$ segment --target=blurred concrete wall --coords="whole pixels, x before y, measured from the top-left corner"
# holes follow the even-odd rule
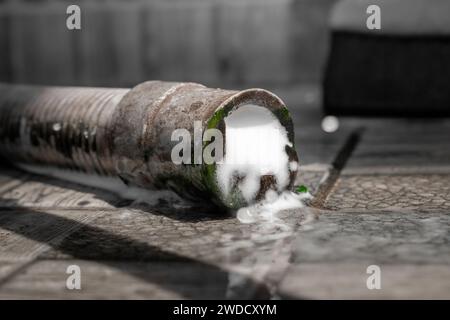
[[[193,0],[67,1],[63,0],[31,1],[20,0],[0,1],[0,81],[27,83],[67,85],[130,86],[144,80],[153,79],[200,82],[212,86],[282,86],[300,82],[316,82],[320,80],[327,49],[328,30],[327,25],[329,11],[335,0]],[[67,30],[66,25],[66,7],[71,4],[78,4],[81,8],[81,30]]]

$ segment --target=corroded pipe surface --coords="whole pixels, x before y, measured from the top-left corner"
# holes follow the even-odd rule
[[[294,147],[294,136],[292,123],[289,113],[281,100],[270,92],[260,89],[234,91],[208,88],[199,84],[150,81],[138,85],[132,89],[89,88],[75,87],[50,87],[11,85],[0,85],[0,155],[13,163],[37,165],[77,171],[104,176],[118,177],[127,184],[149,189],[170,189],[183,196],[202,196],[227,207],[236,208],[246,204],[239,196],[225,197],[218,186],[215,175],[216,164],[178,165],[171,161],[171,151],[175,143],[171,141],[171,134],[175,129],[184,128],[193,134],[195,121],[201,121],[203,130],[207,128],[216,128],[225,133],[225,117],[232,111],[245,104],[255,104],[269,109],[286,129],[291,146],[285,146],[290,161],[298,161]],[[270,179],[265,177],[261,179],[261,193],[267,190]],[[291,184],[296,174],[296,169],[290,169]]]

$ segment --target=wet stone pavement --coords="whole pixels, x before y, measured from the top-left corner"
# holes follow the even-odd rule
[[[215,213],[205,208],[175,210],[163,207],[153,208],[142,205],[131,205],[107,192],[30,174],[5,166],[0,169],[0,298],[136,299],[237,298],[307,299],[324,298],[450,298],[450,120],[341,119],[341,128],[333,134],[324,133],[320,127],[319,93],[316,87],[307,86],[273,91],[286,100],[295,122],[296,146],[302,165],[296,183],[306,185],[314,196],[306,208],[282,212],[273,223],[241,224],[234,216]],[[79,265],[81,272],[81,290],[66,289],[67,269],[69,265]],[[367,268],[373,265],[380,267],[381,288],[369,290],[366,284],[368,277]]]

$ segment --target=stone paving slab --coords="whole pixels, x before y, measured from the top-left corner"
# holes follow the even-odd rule
[[[295,264],[314,263],[328,263],[332,265],[340,263],[391,264],[419,264],[446,265],[450,267],[450,213],[407,213],[391,212],[365,213],[360,211],[348,212],[323,211],[315,222],[307,225],[302,231],[298,232],[294,245],[294,250],[291,262]]]
[[[2,257],[17,258],[62,260],[71,259],[80,259],[94,261],[106,261],[106,267],[118,262],[181,263],[202,263],[210,268],[229,274],[237,274],[234,278],[230,279],[232,290],[237,297],[253,297],[261,291],[258,287],[263,286],[265,297],[270,297],[269,292],[278,282],[288,265],[294,232],[311,213],[294,211],[286,211],[280,220],[264,224],[242,224],[232,216],[204,211],[200,208],[196,211],[156,211],[145,206],[140,209],[123,208],[114,210],[58,209],[27,208],[4,210],[0,216],[0,229],[5,231],[0,253]],[[137,271],[127,270],[135,277]]]
[[[3,285],[0,289],[0,299],[141,299],[183,299],[187,298],[196,299],[223,299],[227,297],[227,287],[229,283],[229,274],[219,269],[196,263],[173,263],[111,262],[107,263],[93,261],[73,260],[39,260],[11,281]],[[69,265],[76,265],[80,267],[81,273],[81,290],[69,290],[66,286],[66,281],[69,276],[66,272]]]
[[[81,226],[87,223],[101,213],[101,211],[63,210],[49,210],[46,214],[30,209],[21,209],[17,208],[8,210],[2,209],[0,216],[0,258],[4,260],[17,259],[32,259],[44,252]]]
[[[273,291],[288,266],[295,232],[315,214],[310,212],[286,211],[279,221],[263,224],[243,224],[233,217],[225,217],[214,219],[209,216],[198,213],[182,216],[159,215],[145,211],[124,209],[123,211],[106,213],[91,223],[70,235],[57,245],[40,256],[43,259],[61,260],[71,258],[102,261],[139,261],[172,263],[176,262],[183,263],[200,262],[237,274],[231,281],[235,297],[254,297],[255,287],[263,282],[267,292]]]
[[[21,270],[22,268],[26,268],[29,263],[30,263],[30,259],[21,259],[1,258],[0,261],[0,285],[9,277],[13,275],[17,270]]]
[[[450,299],[450,281],[446,281],[450,278],[450,269],[448,265],[380,265],[381,288],[369,290],[366,283],[371,273],[367,273],[368,264],[356,263],[351,264],[345,263],[308,263],[299,265],[291,266],[281,283],[278,292],[281,297],[292,299]]]
[[[30,209],[26,210],[18,208],[13,209],[2,209],[0,215],[0,285],[16,272],[26,267],[41,254],[60,241],[67,235],[76,230],[80,223],[88,223],[88,221],[96,217],[99,212],[94,212],[75,210],[64,211],[58,210],[49,211],[57,217],[67,217],[59,223],[55,223],[50,219],[43,219],[34,211]]]
[[[450,212],[450,174],[430,174],[426,175],[422,174],[409,175],[399,174],[383,175],[344,175],[339,178],[323,206],[332,210],[345,210],[350,209],[371,211],[376,210],[406,210],[422,212]]]
[[[376,145],[368,142],[364,142],[358,146],[343,173],[344,174],[366,174],[389,173],[403,172],[408,174],[425,173],[450,173],[450,145],[443,143],[426,144],[420,145],[416,143],[393,145],[383,144],[385,145]]]
[[[446,280],[450,275],[450,215],[446,213],[405,212],[352,210],[354,211],[321,211],[314,223],[305,225],[297,234],[294,242],[291,263],[278,287],[278,294],[283,298],[335,299],[448,299],[450,295],[450,282]],[[378,265],[381,271],[381,290],[368,290],[366,283],[369,276],[366,269],[371,265]]]
[[[349,119],[350,122],[358,121],[364,130],[359,143],[341,174],[383,174],[400,173],[411,174],[450,173],[450,121],[446,119],[440,120],[394,120],[390,119],[374,120]]]

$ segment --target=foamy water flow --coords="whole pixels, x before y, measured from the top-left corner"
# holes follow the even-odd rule
[[[290,144],[285,129],[271,111],[265,108],[253,105],[244,105],[225,118],[226,129],[225,146],[225,154],[222,163],[217,165],[217,178],[220,186],[225,194],[229,193],[235,182],[236,177],[241,177],[238,187],[247,202],[251,202],[255,197],[260,188],[260,178],[264,175],[273,175],[277,181],[278,192],[284,190],[289,183],[288,156],[285,151],[285,146]]]
[[[237,175],[242,179],[237,186],[248,203],[252,203],[260,188],[260,180],[262,175],[271,175],[275,177],[277,184],[277,190],[270,190],[265,194],[265,199],[259,202],[238,210],[236,216],[243,223],[255,222],[259,220],[274,221],[277,212],[284,210],[304,207],[303,200],[311,196],[307,194],[298,195],[289,191],[285,190],[289,183],[289,168],[294,170],[298,168],[298,162],[289,162],[289,158],[285,150],[286,145],[292,146],[288,139],[286,130],[272,112],[266,108],[254,105],[244,105],[225,118],[226,130],[226,138],[225,155],[222,163],[217,165],[217,178],[223,193],[228,194],[235,183]]]
[[[277,213],[284,210],[295,209],[304,207],[304,200],[312,198],[309,193],[296,194],[290,191],[284,191],[280,194],[277,194],[274,190],[269,190],[266,195],[265,199],[252,205],[241,208],[237,211],[236,216],[239,221],[243,223],[266,222],[274,223],[279,221]]]

